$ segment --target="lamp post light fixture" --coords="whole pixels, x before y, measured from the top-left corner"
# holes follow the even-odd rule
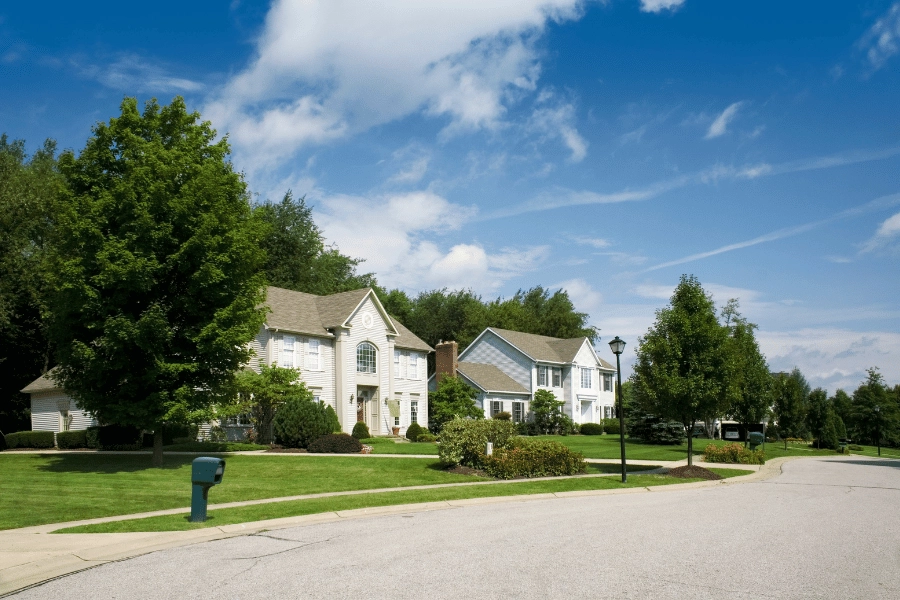
[[[616,390],[617,400],[617,411],[620,423],[621,470],[623,483],[627,483],[626,458],[624,435],[625,431],[624,418],[624,411],[621,379],[620,356],[624,350],[626,343],[617,336],[609,343],[612,352],[616,355],[617,379],[617,386]]]

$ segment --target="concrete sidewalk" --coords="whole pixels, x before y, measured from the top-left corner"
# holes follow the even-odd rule
[[[287,527],[378,515],[438,510],[478,504],[505,502],[524,502],[551,497],[567,497],[672,491],[685,488],[713,486],[761,480],[778,474],[787,458],[773,460],[749,475],[723,480],[615,490],[594,490],[483,498],[390,506],[323,513],[248,523],[218,526],[190,531],[95,534],[51,534],[52,531],[83,524],[106,522],[166,514],[189,513],[189,508],[160,511],[0,531],[0,596],[59,577],[109,562],[123,560],[158,550]],[[316,494],[210,505],[210,509],[333,496],[436,488],[537,481],[531,480],[474,482]],[[642,461],[673,468],[686,462]],[[736,467],[751,470],[749,465],[708,465],[695,461],[698,466]],[[613,475],[600,474],[575,477],[617,477]],[[619,463],[594,459],[589,462]],[[638,465],[641,461],[629,461]]]

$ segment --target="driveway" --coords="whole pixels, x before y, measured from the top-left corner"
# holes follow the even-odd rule
[[[20,599],[307,598],[517,598],[742,598],[900,598],[900,461],[854,458],[796,460],[784,464],[781,476],[751,483],[644,493],[497,502],[425,512],[415,512],[289,528],[157,552],[57,579],[13,596]]]

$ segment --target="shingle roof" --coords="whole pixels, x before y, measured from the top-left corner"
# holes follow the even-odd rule
[[[462,361],[458,363],[457,371],[486,391],[495,392],[503,392],[527,394],[530,393],[523,386],[511,378],[494,365]]]
[[[304,334],[326,337],[334,337],[328,329],[340,326],[347,320],[371,290],[366,288],[324,296],[320,296],[269,286],[267,290],[266,305],[271,309],[266,320],[268,327]],[[394,318],[390,318],[398,334],[395,343],[397,347],[428,352],[433,349]]]
[[[572,362],[585,341],[585,337],[565,339],[508,330],[491,327],[490,330],[535,360],[540,361],[567,363]],[[615,369],[610,364],[601,358],[600,363],[605,368]]]
[[[23,393],[33,393],[57,390],[63,389],[52,379],[52,374],[55,368],[55,367],[29,384],[20,391]]]

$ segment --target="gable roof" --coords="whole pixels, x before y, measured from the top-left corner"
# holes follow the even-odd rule
[[[487,329],[506,341],[534,360],[546,362],[568,363],[573,362],[581,348],[588,339],[583,337],[565,339],[508,330],[491,327]],[[601,358],[597,358],[603,368],[615,369],[611,364]]]
[[[56,367],[42,375],[22,389],[21,392],[30,394],[35,393],[49,391],[60,390],[63,388],[52,379],[52,374]]]
[[[270,310],[265,320],[269,328],[322,337],[335,337],[329,329],[344,326],[363,301],[371,294],[374,303],[386,320],[390,333],[397,335],[395,343],[398,347],[428,352],[433,350],[428,345],[395,319],[391,318],[384,310],[371,288],[365,288],[323,296],[316,295],[268,286],[266,304]]]
[[[494,365],[462,361],[457,364],[457,371],[486,392],[503,392],[521,394],[529,394],[529,392],[520,384],[511,378]]]

